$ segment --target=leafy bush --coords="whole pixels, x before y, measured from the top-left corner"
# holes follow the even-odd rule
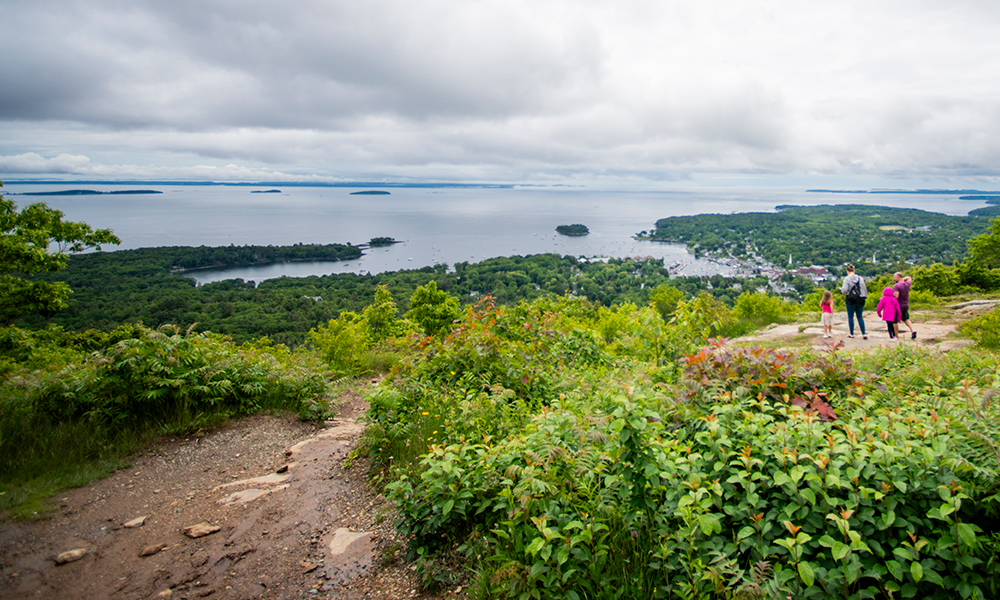
[[[670,316],[674,313],[680,301],[684,298],[684,294],[677,288],[668,284],[662,284],[653,289],[649,296],[649,300],[654,306],[664,320],[669,321]]]
[[[854,368],[851,361],[837,352],[837,346],[817,353],[805,352],[799,355],[786,351],[752,347],[728,348],[722,340],[711,340],[711,344],[698,353],[686,356],[682,361],[687,365],[682,382],[686,389],[682,392],[686,400],[707,406],[714,402],[722,391],[728,394],[748,394],[769,399],[777,403],[790,403],[816,411],[826,420],[837,418],[827,399],[834,394],[848,394],[864,386],[870,376]]]
[[[942,303],[938,298],[928,291],[920,290],[916,290],[911,288],[909,298],[909,306],[912,308],[916,307],[918,308],[938,306]]]
[[[960,293],[961,287],[958,273],[955,267],[937,263],[928,266],[917,265],[909,272],[913,280],[913,288],[928,292],[938,297],[950,296]]]
[[[719,335],[733,325],[735,320],[731,310],[724,304],[707,293],[703,291],[690,301],[680,301],[675,312],[676,316],[676,322],[683,323],[688,327],[698,332],[704,337]]]
[[[338,376],[354,376],[387,371],[398,361],[397,351],[400,339],[419,332],[419,326],[411,320],[398,318],[396,305],[386,286],[378,286],[375,291],[374,302],[363,310],[361,315],[350,311],[345,311],[327,323],[311,329],[307,335],[307,347],[303,353],[317,355]]]
[[[610,418],[588,419],[563,410],[537,415],[521,434],[495,444],[461,443],[435,447],[422,459],[420,475],[388,486],[402,513],[401,529],[412,536],[415,556],[473,536],[484,536],[494,556],[479,584],[498,597],[704,597],[724,591],[731,595],[759,586],[802,598],[891,596],[946,598],[957,592],[963,597],[985,597],[985,586],[996,584],[996,568],[985,569],[987,538],[977,500],[986,492],[962,475],[968,472],[948,433],[950,421],[931,410],[888,411],[867,402],[854,402],[843,425],[824,424],[794,408],[744,396],[718,405],[702,418],[667,427],[659,413],[622,398]],[[774,572],[765,582],[753,578],[765,562]],[[995,492],[995,468],[989,475]]]
[[[434,335],[452,330],[453,322],[458,319],[461,313],[458,299],[443,291],[438,290],[436,281],[432,281],[424,286],[417,287],[411,299],[410,308],[405,316],[422,327],[426,335]]]
[[[791,306],[779,297],[753,292],[743,292],[737,299],[732,312],[734,317],[747,320],[759,325],[771,324],[779,321],[790,312]]]
[[[961,324],[960,330],[983,347],[993,349],[1000,348],[1000,307],[995,309],[985,314],[976,317]]]

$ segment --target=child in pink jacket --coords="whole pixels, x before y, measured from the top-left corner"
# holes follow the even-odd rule
[[[876,309],[876,313],[882,320],[886,322],[890,339],[895,340],[896,338],[895,329],[894,325],[898,320],[901,314],[901,309],[897,299],[895,297],[892,287],[886,287]]]

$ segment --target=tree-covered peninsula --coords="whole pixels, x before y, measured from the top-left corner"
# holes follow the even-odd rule
[[[964,257],[967,240],[985,232],[989,226],[989,220],[978,216],[956,217],[921,210],[861,205],[818,206],[778,206],[775,213],[741,213],[726,215],[701,215],[659,219],[653,231],[640,233],[640,237],[651,240],[683,243],[698,254],[741,257],[759,256],[777,265],[837,265],[849,262],[863,265],[866,261],[893,264],[903,262],[919,264],[950,263]]]
[[[300,244],[288,246],[256,246],[252,245],[211,247],[166,247],[148,248],[131,251],[130,261],[167,266],[173,272],[181,272],[198,269],[243,267],[281,262],[287,262],[321,260],[346,260],[360,257],[362,253],[361,248],[350,244]]]

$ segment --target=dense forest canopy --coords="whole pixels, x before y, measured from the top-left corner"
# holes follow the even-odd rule
[[[790,257],[793,265],[838,265],[850,262],[859,265],[874,258],[883,263],[907,262],[916,264],[949,263],[964,257],[967,240],[985,232],[989,226],[988,220],[978,216],[956,217],[913,209],[858,205],[831,206],[779,206],[777,213],[743,213],[727,215],[703,215],[665,218],[657,221],[655,230],[644,237],[653,240],[684,243],[699,253],[748,257],[755,254],[775,264],[787,265]]]
[[[607,305],[631,302],[646,304],[650,290],[669,281],[661,259],[611,259],[606,262],[586,262],[553,254],[496,258],[476,263],[459,262],[451,270],[445,265],[371,275],[345,274],[265,280],[258,285],[237,278],[196,287],[195,281],[170,270],[214,265],[223,260],[233,264],[247,264],[257,256],[301,256],[311,259],[310,248],[323,252],[350,251],[358,247],[334,245],[317,247],[303,245],[286,247],[154,248],[83,254],[70,257],[66,270],[41,276],[46,280],[66,282],[74,291],[66,310],[53,313],[35,313],[20,322],[36,328],[51,322],[72,330],[95,328],[108,331],[122,323],[140,322],[152,327],[169,324],[230,335],[240,343],[263,335],[293,346],[301,343],[309,329],[346,311],[360,311],[369,303],[377,286],[386,284],[405,310],[416,288],[431,283],[468,304],[488,295],[505,304],[550,295],[576,294]],[[677,280],[690,293],[704,288],[708,282]]]

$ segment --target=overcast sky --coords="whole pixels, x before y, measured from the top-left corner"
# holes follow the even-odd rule
[[[127,178],[240,180],[396,180],[659,186],[741,183],[813,185],[1000,187],[1000,1],[928,1],[578,0],[268,0],[4,0],[0,30],[0,178]]]

